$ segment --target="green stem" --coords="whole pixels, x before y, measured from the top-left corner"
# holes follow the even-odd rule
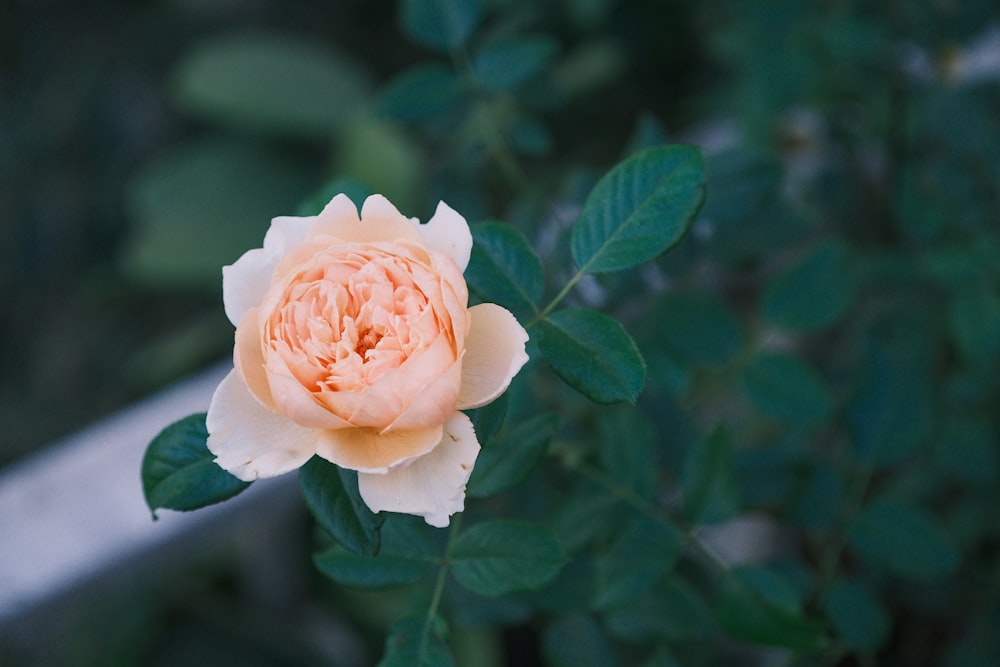
[[[833,583],[842,554],[846,547],[848,529],[851,522],[861,509],[869,486],[874,473],[874,461],[866,463],[859,468],[853,480],[839,520],[835,540],[830,548],[824,552],[820,565],[820,576],[816,594],[816,600],[822,600],[829,586]]]
[[[426,648],[427,638],[431,630],[431,625],[439,607],[451,562],[451,553],[455,539],[458,534],[463,514],[458,512],[452,520],[448,538],[435,584],[422,633],[417,656],[422,656]]]
[[[525,327],[526,330],[531,328],[537,324],[552,312],[555,308],[570,292],[586,273],[581,268],[570,280],[555,297],[551,300],[547,306],[530,321]]]

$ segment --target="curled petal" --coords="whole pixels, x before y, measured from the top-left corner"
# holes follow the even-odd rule
[[[432,451],[403,467],[384,474],[358,473],[360,495],[373,512],[386,511],[398,512],[423,516],[428,524],[437,527],[448,526],[451,515],[464,509],[465,489],[480,449],[471,421],[463,413],[457,412],[444,424],[444,433],[440,442]]]
[[[213,395],[207,414],[208,448],[214,454],[218,465],[244,481],[251,481],[258,478],[276,476],[299,467],[315,454],[319,431],[300,427],[289,420],[268,410],[253,397],[234,370],[225,377]]]
[[[382,433],[372,428],[349,428],[321,431],[315,451],[323,458],[341,467],[356,470],[360,472],[385,473],[419,457],[430,451],[442,440],[442,426],[438,425],[427,429],[393,431]]]
[[[427,223],[419,227],[429,247],[452,258],[455,262],[459,270],[463,272],[468,264],[473,243],[471,233],[465,218],[443,202],[439,202],[436,212]]]
[[[495,304],[487,303],[474,306],[468,310],[471,321],[470,329],[465,340],[462,381],[459,397],[459,409],[475,408],[491,402],[506,390],[512,379],[529,358],[525,350],[528,335],[510,312]]]
[[[274,268],[286,252],[303,241],[309,228],[316,222],[316,217],[276,217],[272,221],[264,240],[263,247],[250,250],[245,253],[231,265],[223,267],[223,298],[226,315],[235,326],[239,324],[247,310],[260,304],[271,283]]]

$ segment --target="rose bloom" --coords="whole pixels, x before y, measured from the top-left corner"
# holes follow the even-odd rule
[[[465,219],[442,202],[426,225],[405,217],[382,195],[367,198],[360,215],[348,196],[339,194],[317,216],[273,218],[262,248],[250,250],[222,272],[225,312],[235,327],[234,370],[219,384],[207,414],[208,446],[220,466],[242,480],[275,476],[299,467],[315,455],[358,473],[359,492],[370,509],[421,515],[431,526],[447,526],[451,515],[464,509],[465,489],[480,448],[470,419],[460,411],[481,406],[497,398],[526,361],[526,332],[509,311],[492,303],[470,307],[463,272],[471,255],[472,237]]]

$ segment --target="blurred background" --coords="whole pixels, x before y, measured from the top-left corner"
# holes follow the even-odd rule
[[[867,647],[891,664],[989,664],[997,649],[1000,531],[991,525],[996,484],[1000,339],[1000,10],[994,0],[703,0],[483,0],[471,55],[435,48],[434,37],[404,27],[405,4],[388,0],[142,0],[3,0],[0,4],[0,394],[0,466],[13,462],[231,353],[232,329],[221,308],[221,267],[259,243],[272,215],[315,212],[336,191],[385,193],[404,213],[425,219],[442,198],[472,221],[496,219],[518,224],[548,261],[559,225],[538,225],[553,209],[573,211],[602,172],[634,148],[668,140],[702,144],[710,158],[709,199],[688,243],[641,278],[648,284],[692,286],[722,297],[747,331],[760,325],[754,303],[784,332],[808,337],[799,349],[835,387],[836,410],[855,431],[918,433],[897,441],[886,465],[945,462],[946,480],[911,482],[907,502],[961,501],[959,539],[972,579],[987,582],[987,593],[932,597],[964,617],[960,626],[927,635],[935,616]],[[255,568],[233,569],[233,552],[213,555],[163,581],[131,583],[110,598],[97,592],[56,645],[0,651],[2,665],[226,665],[364,664],[379,654],[380,631],[397,603],[391,596],[359,602],[307,572],[278,599],[254,589]],[[653,389],[690,399],[687,373],[704,350],[676,349],[649,356]],[[480,651],[501,641],[511,664],[540,664],[534,640],[515,626],[501,635],[467,635]],[[300,516],[275,563],[307,562],[312,538],[307,517]],[[758,453],[742,458],[749,485],[800,463]],[[322,644],[334,627],[347,627],[347,654]],[[782,492],[757,486],[741,495],[767,505]],[[666,304],[664,313],[707,312],[698,301]],[[835,496],[845,488],[817,478],[810,492]],[[629,286],[614,279],[593,300]],[[282,616],[283,605],[313,611]],[[813,294],[794,291],[800,284],[818,284]]]

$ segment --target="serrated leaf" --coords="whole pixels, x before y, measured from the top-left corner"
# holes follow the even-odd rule
[[[759,356],[746,365],[742,373],[743,388],[754,407],[762,414],[796,424],[809,425],[823,421],[829,414],[832,408],[832,399],[824,382],[815,371],[798,358],[785,354],[773,353]]]
[[[378,553],[380,545],[380,528],[386,516],[372,513],[364,503],[358,490],[356,473],[339,467],[315,455],[301,468],[299,477],[300,485],[306,504],[320,527],[345,548],[353,553],[372,556]]]
[[[325,45],[295,38],[266,34],[243,34],[216,38],[199,46],[182,60],[175,73],[175,96],[182,107],[205,118],[228,126],[235,124],[253,129],[306,138],[329,139],[334,129],[360,109],[367,96],[368,84],[357,68],[329,50]]]
[[[496,303],[507,308],[519,318],[527,319],[537,312],[537,301],[541,298],[544,285],[543,269],[540,260],[524,236],[513,226],[501,223],[484,223],[472,225],[473,245],[469,263],[464,274],[469,287],[482,301]]]
[[[473,55],[472,67],[479,85],[490,90],[505,90],[513,88],[537,75],[551,60],[557,51],[558,45],[552,38],[541,36],[535,36],[495,42],[487,45]]]
[[[525,478],[543,458],[548,448],[549,443],[559,423],[558,417],[550,413],[535,416],[503,431],[481,450],[468,484],[468,495],[475,497],[488,497],[501,492],[513,486]]]
[[[562,548],[549,531],[540,525],[517,521],[498,520],[478,524],[460,533],[453,546],[451,553],[453,575],[462,586],[475,593],[489,597],[538,588],[552,580],[567,561]]]
[[[929,580],[948,575],[958,566],[960,557],[956,543],[928,513],[920,508],[887,500],[874,504],[864,509],[851,523],[848,533],[849,543],[865,560],[899,575],[920,580]]]
[[[427,561],[399,556],[383,554],[373,557],[347,552],[337,546],[314,555],[313,561],[319,571],[337,583],[350,587],[369,590],[391,588],[413,583],[421,579],[428,566]]]
[[[767,288],[763,297],[763,313],[773,322],[797,331],[812,331],[826,327],[836,322],[850,307],[854,294],[854,281],[848,265],[848,246],[842,242],[838,241],[824,244],[816,248],[798,264],[777,277]]]
[[[402,122],[418,122],[445,114],[457,108],[462,101],[462,91],[459,81],[451,67],[437,63],[429,63],[414,66],[405,70],[388,81],[379,92],[375,112]]]
[[[141,473],[143,489],[147,504],[156,519],[155,511],[162,508],[183,511],[193,510],[229,499],[246,489],[251,484],[235,477],[214,462],[215,457],[206,446],[208,434],[205,422],[205,413],[188,416],[170,425],[154,438],[147,448],[142,462]]]
[[[416,41],[427,47],[446,54],[452,49],[465,43],[469,36],[476,27],[480,16],[480,0],[404,0],[401,6],[401,26],[404,32]]]
[[[869,589],[856,582],[848,581],[838,581],[832,585],[823,601],[823,609],[837,633],[847,646],[856,651],[873,651],[882,646],[888,638],[891,625],[890,617],[884,606]]]
[[[454,663],[448,646],[447,627],[443,619],[435,614],[429,618],[426,612],[409,614],[399,619],[390,627],[386,640],[386,652],[377,667],[452,667]]]
[[[802,651],[823,649],[828,642],[823,624],[785,606],[779,606],[771,602],[740,577],[740,572],[727,572],[721,581],[716,606],[716,612],[720,626],[727,635],[741,641],[769,646],[778,646]]]
[[[608,272],[632,267],[655,258],[677,243],[685,233],[704,200],[706,177],[704,160],[699,150],[690,146],[673,145],[650,148],[627,159],[614,168],[599,181],[589,196],[572,231],[571,246],[573,257],[581,271],[592,273]]]
[[[621,401],[634,402],[645,383],[645,364],[635,344],[619,322],[599,312],[586,309],[566,309],[551,314],[539,323],[539,346],[543,355],[558,375],[572,387],[596,403],[611,403]]]

